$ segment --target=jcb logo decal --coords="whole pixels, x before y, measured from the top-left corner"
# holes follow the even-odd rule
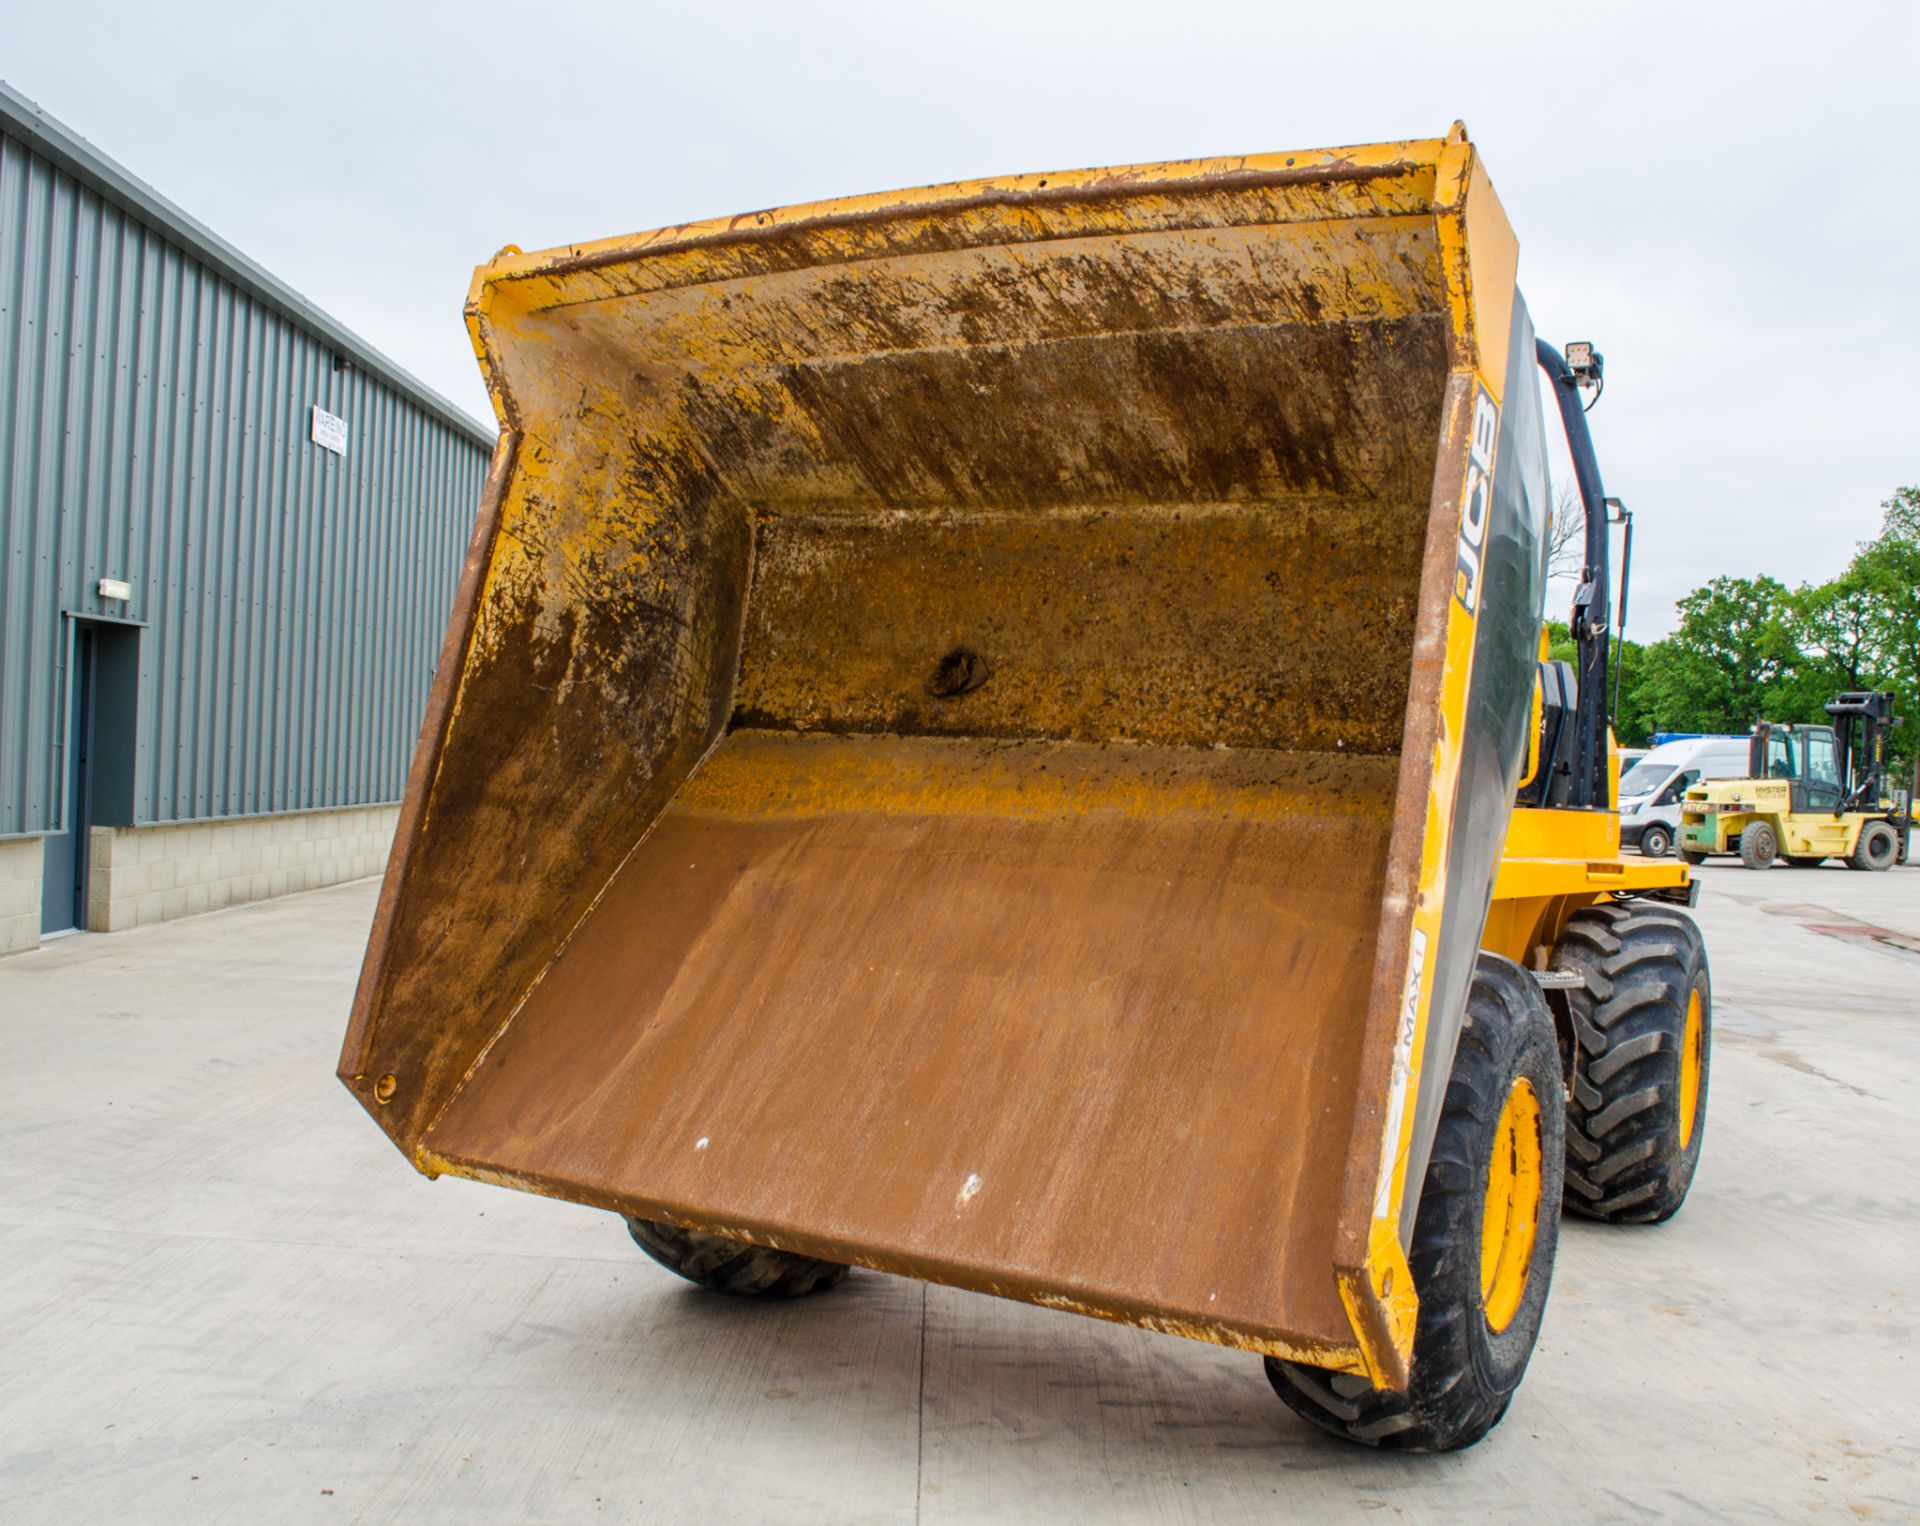
[[[1470,614],[1477,613],[1490,509],[1500,410],[1484,386],[1477,389],[1469,445],[1469,462],[1458,539],[1455,595]]]

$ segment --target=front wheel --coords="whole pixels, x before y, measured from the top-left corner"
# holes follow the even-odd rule
[[[1853,851],[1847,861],[1849,866],[1857,870],[1880,871],[1891,868],[1898,859],[1898,842],[1891,825],[1883,821],[1872,821],[1863,825]]]
[[[1773,827],[1767,822],[1753,821],[1744,828],[1739,839],[1739,854],[1746,866],[1753,870],[1764,870],[1771,867],[1778,853],[1778,841]]]
[[[1571,916],[1551,957],[1554,968],[1579,974],[1582,984],[1564,993],[1573,1033],[1573,1070],[1567,1122],[1567,1206],[1585,1216],[1608,1221],[1661,1222],[1676,1213],[1684,1201],[1698,1164],[1704,1134],[1712,1025],[1711,983],[1704,946],[1695,922],[1681,912],[1650,901],[1591,906]]]
[[[1481,954],[1476,970],[1419,1203],[1409,1262],[1420,1300],[1408,1388],[1403,1392],[1377,1390],[1363,1377],[1335,1374],[1282,1359],[1266,1358],[1266,1374],[1280,1398],[1295,1412],[1332,1434],[1386,1450],[1453,1451],[1480,1441],[1504,1415],[1529,1362],[1547,1296],[1559,1232],[1564,1152],[1563,1084],[1552,1021],[1535,981],[1506,959]]]
[[[1657,825],[1647,826],[1643,832],[1640,843],[1640,851],[1645,856],[1659,858],[1666,857],[1672,847],[1672,835],[1666,827]]]
[[[848,1266],[665,1223],[630,1217],[626,1221],[631,1237],[649,1256],[678,1275],[709,1290],[741,1296],[792,1298],[837,1286],[848,1275]]]

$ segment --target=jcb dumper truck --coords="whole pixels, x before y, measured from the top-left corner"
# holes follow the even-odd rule
[[[339,1072],[415,1167],[562,1197],[624,1216],[644,1250],[697,1283],[741,1294],[822,1291],[856,1265],[1260,1352],[1282,1400],[1329,1431],[1391,1448],[1453,1449],[1481,1438],[1506,1409],[1535,1343],[1564,1201],[1601,1219],[1657,1221],[1681,1205],[1702,1143],[1711,990],[1683,864],[1620,858],[1606,704],[1609,607],[1605,500],[1580,404],[1598,357],[1540,344],[1515,286],[1517,244],[1463,129],[1437,140],[992,180],[766,211],[528,255],[510,246],[476,273],[467,319],[503,427],[443,648]],[[1574,665],[1544,663],[1545,368],[1589,520]]]

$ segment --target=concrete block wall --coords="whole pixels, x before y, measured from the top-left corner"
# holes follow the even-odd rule
[[[0,956],[31,949],[38,945],[40,934],[43,859],[42,838],[32,837],[0,841]]]
[[[87,924],[92,931],[115,931],[378,874],[384,870],[398,816],[396,805],[149,827],[91,829]]]

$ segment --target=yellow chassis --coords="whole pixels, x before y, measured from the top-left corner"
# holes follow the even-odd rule
[[[1529,967],[1540,967],[1570,917],[1581,908],[1610,899],[1618,893],[1685,888],[1690,881],[1687,866],[1674,859],[1627,860],[1620,857],[1618,815],[1610,811],[1517,808],[1513,811],[1481,942],[1482,948]]]

